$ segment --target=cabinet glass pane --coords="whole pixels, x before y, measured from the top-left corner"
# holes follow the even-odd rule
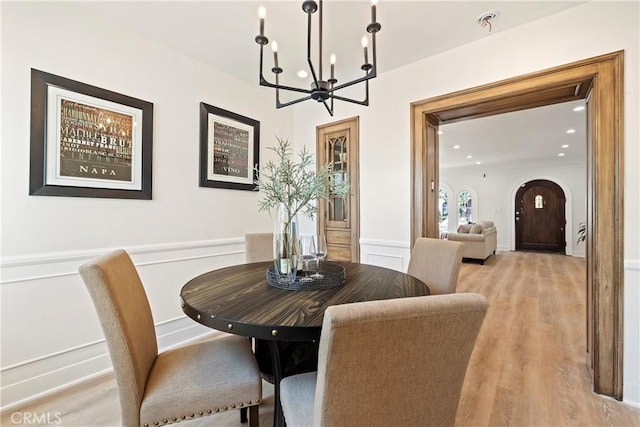
[[[328,139],[327,150],[328,148],[327,158],[333,171],[331,179],[334,184],[348,179],[348,167],[347,138],[344,136],[331,137]],[[348,211],[349,203],[340,197],[330,196],[330,202],[328,212],[328,221],[348,221]]]

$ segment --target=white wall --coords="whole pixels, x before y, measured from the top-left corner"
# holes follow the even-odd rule
[[[514,201],[515,193],[522,184],[535,179],[545,179],[555,182],[563,188],[567,199],[566,214],[567,225],[566,229],[567,255],[585,256],[585,243],[577,244],[577,230],[580,222],[584,222],[586,218],[586,164],[560,167],[554,166],[535,168],[488,168],[474,167],[467,170],[453,169],[440,169],[440,184],[446,184],[451,190],[453,195],[451,200],[455,202],[455,195],[460,191],[466,189],[474,189],[478,197],[475,201],[477,210],[475,218],[493,220],[497,228],[498,250],[515,250],[514,211],[515,213]],[[450,209],[451,216],[450,222],[455,222],[454,211]]]
[[[77,15],[71,3],[2,2],[2,57],[1,227],[2,405],[6,405],[110,367],[95,312],[77,272],[78,264],[115,246],[129,249],[141,270],[162,345],[168,345],[203,332],[182,314],[178,297],[180,288],[188,278],[216,267],[244,262],[243,236],[246,232],[271,230],[271,218],[257,211],[258,192],[199,188],[199,102],[204,102],[261,121],[261,164],[272,153],[264,148],[275,143],[274,134],[290,139],[293,133],[293,110],[275,110],[273,93],[226,75],[146,39],[120,32],[110,23]],[[154,103],[153,201],[29,196],[30,68],[38,69]]]
[[[638,307],[638,276],[636,268],[640,259],[640,232],[637,220],[640,216],[640,155],[639,66],[639,2],[589,2],[509,31],[495,33],[481,40],[420,61],[405,67],[385,73],[370,83],[371,105],[365,108],[340,102],[335,108],[336,116],[331,118],[316,104],[303,104],[295,108],[295,140],[314,142],[314,126],[349,117],[360,116],[361,247],[362,261],[367,262],[371,253],[375,259],[406,268],[410,234],[410,103],[420,100],[624,49],[624,101],[625,115],[624,142],[625,288],[624,400],[640,405],[640,357],[637,333],[630,332],[640,330],[640,313],[631,307]],[[378,43],[384,44],[384,30],[379,34]],[[384,15],[384,5],[379,6],[379,16]]]

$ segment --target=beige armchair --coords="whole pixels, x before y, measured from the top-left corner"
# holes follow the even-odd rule
[[[281,402],[287,427],[330,426],[370,427],[407,426],[453,426],[468,362],[488,306],[487,301],[480,294],[457,294],[362,302],[329,307],[325,312],[320,343],[318,371],[286,377],[281,382]]]
[[[481,260],[481,264],[493,254],[495,254],[497,247],[497,230],[492,221],[480,220],[473,224],[465,224],[458,227],[457,233],[448,233],[448,240],[460,242],[464,243],[464,251],[463,256],[464,258]]]
[[[459,272],[464,248],[462,243],[430,238],[418,238],[413,247],[408,268],[408,274],[422,281],[428,285],[432,295],[455,293],[458,280]]]
[[[121,407],[123,426],[151,426],[164,425],[205,416],[233,409],[249,408],[250,426],[258,426],[258,406],[261,401],[262,386],[260,374],[248,339],[240,336],[227,336],[180,347],[158,354],[155,330],[152,315],[145,291],[135,267],[125,250],[117,250],[80,266],[80,273],[93,300],[105,335],[117,382]]]
[[[249,263],[269,261],[273,260],[273,233],[250,233],[245,235],[245,246],[246,262]]]

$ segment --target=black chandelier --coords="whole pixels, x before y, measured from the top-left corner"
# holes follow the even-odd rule
[[[273,41],[272,46],[274,58],[274,66],[271,70],[275,76],[275,84],[266,80],[263,74],[263,54],[264,46],[269,44],[269,40],[264,34],[264,24],[265,10],[262,6],[259,10],[260,22],[260,34],[254,39],[260,46],[260,70],[259,81],[260,85],[276,89],[276,108],[286,107],[307,100],[312,99],[323,103],[330,115],[333,116],[333,99],[368,106],[369,104],[369,81],[377,76],[376,47],[376,33],[381,30],[381,25],[376,22],[376,6],[377,0],[372,0],[371,11],[371,23],[366,27],[366,31],[372,35],[372,63],[369,63],[367,50],[368,42],[367,36],[362,37],[362,44],[364,51],[364,64],[360,67],[364,72],[364,76],[345,83],[339,84],[335,76],[335,55],[331,55],[330,79],[324,80],[322,64],[323,52],[323,1],[319,0],[319,7],[317,1],[307,0],[302,3],[302,9],[307,15],[307,61],[313,81],[308,89],[289,86],[279,84],[279,75],[284,71],[278,64],[277,42]],[[312,61],[311,42],[312,16],[319,9],[318,73]],[[339,90],[357,84],[365,81],[365,99],[361,101],[334,94]],[[295,92],[309,94],[297,99],[282,103],[280,99],[280,89]]]

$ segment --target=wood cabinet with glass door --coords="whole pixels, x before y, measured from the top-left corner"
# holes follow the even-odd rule
[[[358,157],[358,118],[354,118],[318,127],[317,132],[317,153],[318,165],[330,164],[332,168],[331,180],[336,183],[346,181],[350,184],[350,197],[346,199],[338,196],[330,195],[329,201],[321,201],[318,218],[318,231],[326,236],[328,253],[327,260],[359,262],[359,184]]]

